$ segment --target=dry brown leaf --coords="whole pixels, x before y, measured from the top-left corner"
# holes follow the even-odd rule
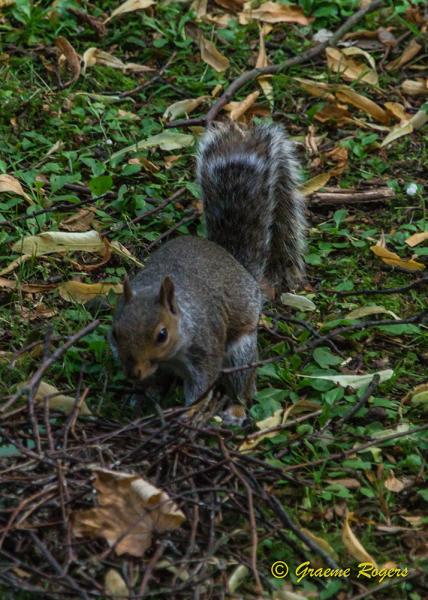
[[[67,231],[74,232],[84,232],[90,230],[95,217],[95,211],[90,208],[81,208],[74,214],[64,219],[59,223],[59,227]]]
[[[41,303],[34,305],[33,304],[31,309],[24,306],[21,306],[19,310],[20,313],[25,320],[30,321],[41,319],[51,318],[57,314],[57,310],[53,308],[50,308]]]
[[[71,280],[63,283],[58,286],[58,290],[60,295],[64,300],[83,304],[100,296],[106,296],[112,291],[116,294],[121,294],[123,290],[122,284],[105,283],[101,282],[90,284],[83,283],[78,281]]]
[[[55,45],[61,52],[65,57],[67,65],[71,73],[71,79],[67,82],[62,85],[65,87],[71,85],[79,79],[81,71],[80,59],[79,56],[69,41],[63,36],[59,36],[55,41]]]
[[[29,204],[34,204],[34,202],[30,196],[24,191],[19,181],[14,177],[10,175],[4,174],[0,176],[0,192],[6,192],[18,195],[26,199]]]
[[[70,414],[76,402],[76,398],[61,394],[56,387],[42,380],[35,396],[35,402],[43,405],[47,397],[48,405],[51,410],[57,410],[66,414]],[[83,398],[82,401],[78,403],[78,414],[87,416],[92,414]],[[25,387],[24,383],[21,387]]]
[[[346,122],[345,118],[351,118],[351,113],[342,105],[330,103],[324,106],[321,110],[314,114],[314,118],[322,123],[326,122],[330,120],[337,121],[338,125],[340,125]]]
[[[232,121],[238,121],[252,106],[260,95],[260,91],[256,91],[251,93],[243,100],[239,102],[232,102],[224,106],[224,110],[229,111],[229,116]]]
[[[337,163],[336,166],[329,171],[332,176],[338,176],[342,174],[347,167],[348,163],[348,151],[346,147],[336,146],[324,154],[325,158],[334,162]]]
[[[6,275],[14,270],[24,262],[25,262],[29,259],[32,258],[31,255],[23,255],[12,261],[9,265],[0,271],[0,276]]]
[[[237,12],[242,9],[245,3],[245,0],[215,0],[215,3],[220,6],[231,12]]]
[[[207,64],[213,68],[218,72],[225,71],[229,66],[230,62],[223,54],[219,52],[215,45],[210,41],[200,35],[199,39],[199,43],[201,55],[202,60]]]
[[[303,11],[300,7],[293,5],[285,5],[274,2],[266,2],[258,7],[257,9],[246,8],[239,16],[239,23],[244,26],[253,20],[256,20],[268,23],[296,23],[304,26],[310,24],[313,20],[313,18],[309,18],[304,15]]]
[[[385,488],[392,492],[399,493],[406,487],[405,483],[401,481],[395,477],[392,471],[391,472],[388,477],[384,482],[384,484]]]
[[[428,231],[417,233],[416,233],[406,239],[405,242],[408,246],[412,247],[416,246],[421,243],[428,240]]]
[[[403,92],[407,94],[416,96],[417,95],[428,95],[428,87],[425,80],[421,79],[413,80],[406,79],[401,85]]]
[[[15,5],[15,0],[0,0],[0,9],[2,9],[13,5],[14,3]]]
[[[383,27],[379,28],[377,32],[377,36],[380,42],[384,45],[388,47],[392,47],[396,46],[398,42],[396,37],[394,35],[390,30],[391,29],[381,28]]]
[[[344,523],[342,531],[342,540],[347,550],[351,556],[357,560],[362,562],[366,562],[370,563],[376,567],[378,566],[375,561],[365,549],[353,532],[349,524],[349,513],[347,512]]]
[[[394,267],[398,267],[404,270],[411,272],[417,271],[425,269],[425,265],[416,261],[412,259],[404,259],[400,258],[397,254],[391,251],[379,244],[376,244],[370,248],[373,253],[380,258],[384,263]]]
[[[410,120],[412,115],[406,113],[405,109],[403,105],[397,102],[386,102],[384,105],[388,112],[396,118],[401,122],[406,122]]]
[[[98,468],[94,468],[95,478],[95,487],[97,491],[98,506],[92,509],[76,511],[73,516],[73,530],[76,537],[103,537],[110,546],[114,545],[116,554],[121,555],[126,553],[136,557],[142,557],[151,544],[154,534],[178,528],[186,519],[182,512],[166,493],[152,485],[139,476],[135,475]]]
[[[330,70],[341,75],[345,79],[349,81],[362,81],[376,86],[378,82],[378,76],[375,70],[364,64],[355,61],[347,56],[344,51],[331,47],[326,48],[327,64]]]
[[[407,63],[419,53],[423,46],[418,43],[415,39],[412,39],[406,47],[401,55],[396,59],[392,61],[385,66],[386,70],[396,70],[400,69],[403,65]]]
[[[13,290],[19,290],[25,293],[29,293],[31,294],[49,291],[57,287],[57,284],[34,284],[22,283],[14,280],[10,280],[2,277],[0,277],[0,289]]]
[[[156,173],[160,171],[160,167],[158,166],[154,163],[146,158],[142,156],[138,157],[135,157],[128,160],[128,164],[139,164],[143,167],[145,171],[152,173]]]
[[[268,66],[268,62],[264,38],[264,32],[263,28],[260,28],[259,37],[259,52],[256,63],[256,68],[262,68]],[[273,89],[270,80],[272,76],[270,75],[266,75],[257,78],[257,80],[264,93],[266,98],[271,106],[273,105]]]
[[[105,593],[110,597],[120,599],[126,600],[129,596],[129,590],[125,582],[121,576],[117,571],[113,569],[109,569],[105,575],[104,586]]]
[[[145,9],[155,4],[154,0],[127,0],[112,12],[110,16],[106,20],[105,18],[104,24],[108,23],[112,19],[117,16],[123,15],[128,12],[132,12]]]
[[[330,101],[334,101],[334,93],[340,102],[350,104],[365,112],[381,123],[388,123],[390,119],[388,112],[386,111],[373,101],[357,92],[348,86],[341,84],[328,84],[301,78],[295,78],[300,84],[303,89],[312,95],[325,98]]]
[[[336,479],[326,479],[326,481],[330,484],[338,484],[343,486],[348,489],[357,489],[361,487],[361,482],[354,478],[338,478]]]
[[[142,72],[148,72],[153,71],[153,68],[134,63],[125,63],[120,59],[114,56],[113,55],[95,47],[91,47],[85,51],[82,58],[83,64],[82,74],[85,74],[88,67],[96,65],[102,65],[117,69],[126,72],[128,71],[137,73]]]
[[[208,0],[195,0],[192,2],[191,9],[195,11],[197,19],[199,20],[207,14],[207,8]]]
[[[381,143],[381,147],[384,147],[397,139],[409,134],[416,130],[420,128],[428,122],[428,114],[425,110],[421,109],[408,121],[400,124],[391,131]]]

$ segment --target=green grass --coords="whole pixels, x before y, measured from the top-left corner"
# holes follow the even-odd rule
[[[255,61],[259,28],[253,23],[243,27],[233,18],[228,27],[216,30],[211,24],[197,24],[232,62],[227,72],[219,74],[202,62],[188,28],[195,16],[187,3],[158,4],[154,10],[130,13],[109,23],[106,36],[98,39],[94,31],[66,10],[79,4],[62,0],[50,15],[50,3],[20,1],[2,13],[0,60],[0,172],[17,177],[33,200],[32,207],[19,195],[0,193],[0,270],[18,257],[11,245],[25,236],[59,229],[61,220],[77,212],[73,205],[85,200],[95,209],[97,230],[112,228],[108,238],[122,243],[135,257],[145,260],[145,247],[171,228],[191,208],[197,206],[198,191],[194,182],[194,146],[168,152],[154,149],[128,154],[119,160],[110,160],[112,153],[163,130],[163,111],[176,100],[210,94],[217,84],[225,85]],[[369,249],[384,233],[389,249],[428,264],[426,243],[410,250],[404,242],[411,233],[428,229],[425,204],[428,149],[426,128],[405,137],[379,151],[383,133],[315,121],[314,115],[324,102],[305,94],[292,77],[296,76],[343,83],[337,75],[328,73],[324,59],[311,65],[297,67],[273,79],[275,119],[284,123],[298,143],[304,172],[308,177],[327,168],[313,163],[302,142],[309,126],[314,124],[322,153],[339,144],[348,148],[349,163],[339,182],[343,188],[377,180],[394,188],[397,197],[386,205],[313,210],[307,254],[308,280],[304,293],[316,303],[316,312],[306,313],[280,308],[283,314],[305,320],[324,335],[332,323],[343,325],[350,310],[366,305],[380,305],[404,319],[426,308],[427,286],[394,295],[343,297],[330,291],[402,286],[419,276],[387,268]],[[428,343],[426,326],[401,325],[350,332],[336,340],[342,357],[326,346],[307,352],[294,352],[289,342],[265,330],[260,335],[261,358],[283,355],[283,360],[258,370],[258,393],[250,415],[257,421],[272,415],[276,409],[304,400],[322,408],[321,418],[304,423],[264,441],[258,448],[258,457],[285,468],[348,449],[385,430],[420,426],[426,419],[426,405],[401,402],[408,390],[427,381]],[[426,569],[416,542],[421,528],[428,526],[425,483],[427,432],[393,441],[351,457],[296,471],[296,482],[277,481],[275,492],[297,521],[336,550],[344,567],[356,562],[346,551],[341,536],[345,507],[354,513],[353,530],[379,565],[392,561],[403,567]],[[134,407],[125,403],[130,387],[110,353],[107,337],[112,312],[103,305],[86,307],[64,301],[56,290],[32,295],[0,289],[0,371],[0,393],[5,398],[39,366],[46,334],[52,336],[51,350],[98,315],[101,327],[73,346],[44,377],[63,391],[74,392],[80,379],[90,390],[87,400],[94,413],[125,421],[134,417]],[[160,68],[175,50],[176,56],[164,77],[129,98],[119,96],[139,84],[139,77],[106,67],[91,67],[71,88],[58,90],[54,39],[60,35],[69,39],[79,54],[94,45],[125,60]],[[29,260],[4,277],[22,283],[55,283],[76,278],[88,283],[103,281],[117,283],[137,267],[129,260],[114,254],[107,264],[87,273],[76,268],[95,257],[56,254]],[[321,27],[335,29],[342,18],[352,13],[360,3],[309,0],[298,3],[318,18],[307,28],[276,26],[266,39],[284,46],[267,51],[273,64],[307,47],[314,32]],[[337,432],[327,429],[328,438],[316,436],[321,426],[344,415],[363,393],[336,387],[334,383],[302,377],[319,373],[368,373],[390,367],[394,377],[379,386],[367,406]],[[397,84],[418,71],[394,75],[382,73],[378,89],[352,83],[357,91],[379,102],[402,101]],[[295,593],[320,594],[319,599],[336,598],[347,589],[344,581],[303,580],[294,586]],[[398,583],[375,597],[420,600],[425,591],[414,581]],[[183,186],[186,194],[151,218],[115,231],[114,225],[126,223],[148,210]],[[295,551],[264,538],[259,547],[260,554],[296,565]],[[309,339],[308,332],[290,323],[278,321],[275,332],[292,339],[295,348]],[[397,26],[397,36],[413,26],[404,15],[404,1],[388,17],[388,24]],[[385,533],[379,526],[409,527],[405,517],[421,516],[418,532]],[[203,227],[198,218],[176,230],[175,235],[202,235]],[[108,15],[117,4],[105,1],[86,8],[94,16]],[[389,491],[384,484],[391,472],[408,486],[400,493]],[[9,355],[39,340],[37,349],[23,353],[11,368]],[[159,169],[155,172],[128,160],[136,155],[150,161]],[[383,23],[377,12],[358,27],[374,29]],[[69,187],[71,183],[87,186],[94,192],[92,199]],[[37,307],[55,312],[48,318],[35,318]],[[410,182],[420,185],[417,196],[405,194]],[[170,154],[180,156],[168,170],[164,161]],[[407,98],[415,111],[423,102],[422,98]],[[238,96],[239,100],[257,87],[255,83]],[[55,210],[58,203],[69,203],[69,210]],[[43,215],[31,217],[33,211],[51,208]],[[93,198],[104,191],[112,193],[98,200]],[[360,485],[347,487],[350,477]],[[261,95],[259,105],[269,108]],[[377,61],[383,53],[372,51]],[[197,128],[183,133],[200,134]],[[284,582],[271,580],[279,588]]]

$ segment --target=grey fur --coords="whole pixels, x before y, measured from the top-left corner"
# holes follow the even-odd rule
[[[298,167],[294,145],[280,125],[261,125],[249,130],[244,130],[233,124],[211,127],[202,138],[197,159],[197,178],[202,191],[208,238],[223,246],[260,281],[265,277],[273,287],[292,289],[302,280],[304,273],[303,255],[305,246],[305,231],[306,227],[304,199],[298,191],[299,178]]]

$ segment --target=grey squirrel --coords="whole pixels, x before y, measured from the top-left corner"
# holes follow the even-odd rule
[[[197,179],[201,187],[207,234],[207,239],[190,236],[179,237],[166,243],[151,255],[145,266],[131,281],[124,280],[124,292],[113,320],[113,339],[126,375],[130,378],[145,379],[161,367],[173,372],[183,380],[186,406],[193,403],[212,387],[225,367],[240,367],[257,361],[257,327],[263,303],[262,287],[267,284],[276,289],[293,289],[304,275],[305,217],[304,199],[298,190],[298,167],[294,147],[281,126],[275,124],[243,129],[232,123],[208,128],[200,141],[197,162]],[[251,400],[255,392],[255,369],[236,370],[223,378],[228,394],[244,402]]]

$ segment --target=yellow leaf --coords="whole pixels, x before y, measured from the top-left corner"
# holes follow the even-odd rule
[[[110,546],[115,545],[115,551],[117,555],[127,554],[141,558],[152,543],[153,535],[178,528],[184,521],[185,517],[183,513],[164,491],[157,488],[137,475],[120,472],[116,472],[100,468],[95,468],[95,487],[97,491],[98,505],[92,509],[76,511],[73,515],[73,530],[76,537],[100,537],[105,539]]]
[[[122,284],[104,283],[100,282],[91,284],[88,284],[73,280],[60,284],[58,288],[59,293],[62,298],[68,301],[80,303],[85,303],[99,296],[103,296],[107,295],[112,291],[116,294],[121,294],[123,290]]]
[[[304,26],[310,24],[313,20],[313,18],[309,18],[304,15],[303,11],[300,7],[293,5],[285,5],[274,2],[266,2],[256,9],[246,8],[239,16],[239,23],[242,25],[248,24],[252,20],[256,20],[268,23],[296,23]]]
[[[384,105],[387,110],[395,117],[401,122],[406,122],[411,119],[411,115],[407,114],[403,105],[397,102],[386,102]]]
[[[405,240],[405,242],[408,246],[413,247],[423,242],[428,240],[428,231],[424,231],[426,232],[416,233],[414,234]],[[2,274],[1,272],[0,275]]]
[[[352,56],[359,55],[365,57],[368,62],[374,71],[376,71],[376,64],[374,58],[366,51],[356,46],[350,46],[352,47],[344,48],[340,51],[347,56]]]
[[[425,110],[421,109],[407,122],[401,124],[394,128],[386,138],[381,142],[381,147],[384,147],[399,138],[405,135],[412,133],[416,129],[421,128],[428,120],[428,114]]]
[[[425,265],[416,261],[412,259],[401,259],[397,254],[378,244],[376,244],[370,248],[373,253],[380,258],[384,263],[394,267],[398,267],[404,270],[412,272],[422,270],[425,268]]]
[[[117,16],[124,14],[128,12],[133,12],[139,10],[145,9],[155,4],[154,0],[128,0],[122,4],[112,12],[110,16],[104,21],[104,24],[108,23],[111,19]]]
[[[208,99],[210,97],[205,95],[194,99],[186,99],[178,101],[168,106],[163,115],[163,118],[166,119],[173,120],[181,116],[189,114]]]
[[[305,196],[308,196],[324,187],[328,182],[332,176],[331,171],[326,173],[322,173],[313,177],[304,183],[300,188],[301,193]]]
[[[19,181],[14,177],[10,175],[4,174],[0,176],[0,192],[6,192],[18,195],[26,199],[29,204],[34,204],[32,199],[23,189]]]
[[[309,529],[303,528],[300,530],[305,534],[328,554],[336,560],[338,560],[338,556],[336,552],[332,547],[325,539],[315,535]]]
[[[221,54],[213,43],[205,38],[201,35],[199,39],[199,43],[200,47],[201,57],[204,62],[213,68],[218,72],[225,71],[229,66],[229,60],[222,54]]]
[[[76,398],[69,396],[60,393],[56,387],[44,381],[42,381],[39,386],[35,398],[35,402],[43,405],[46,397],[48,400],[48,405],[51,410],[57,410],[66,414],[70,414],[76,402]],[[78,410],[78,414],[87,416],[92,414],[85,401],[82,401],[79,406]]]
[[[232,121],[238,121],[245,113],[255,102],[260,94],[259,90],[251,93],[243,100],[239,102],[232,102],[225,106],[224,109],[230,112],[229,116]]]
[[[366,316],[370,316],[376,314],[388,314],[394,318],[394,319],[399,320],[400,318],[393,312],[389,310],[382,306],[375,306],[364,306],[351,311],[346,316],[347,319],[359,319]]]
[[[93,230],[86,232],[46,232],[33,236],[28,236],[16,242],[11,248],[16,252],[33,256],[38,256],[55,253],[83,251],[104,254],[106,245],[98,232]]]
[[[329,100],[334,100],[333,92],[340,102],[351,104],[370,115],[378,121],[382,123],[388,123],[390,119],[388,113],[376,103],[368,98],[357,92],[348,86],[341,84],[328,84],[301,78],[295,78],[300,84],[303,89],[312,95],[325,98]]]
[[[376,71],[361,63],[359,63],[347,57],[345,53],[342,51],[332,47],[326,48],[327,64],[330,70],[341,75],[345,79],[351,81],[362,81],[376,86],[378,82],[378,76]]]
[[[129,590],[125,582],[121,576],[117,571],[113,569],[109,569],[105,576],[104,584],[105,594],[109,597],[126,600],[129,596]]]
[[[416,80],[411,80],[407,79],[401,84],[401,88],[404,93],[411,95],[428,95],[428,88],[426,84],[425,80],[420,79]]]
[[[347,513],[344,523],[342,531],[342,540],[347,550],[352,557],[359,561],[364,562],[368,562],[377,567],[376,562],[365,549],[353,532],[349,524],[349,514]]]

